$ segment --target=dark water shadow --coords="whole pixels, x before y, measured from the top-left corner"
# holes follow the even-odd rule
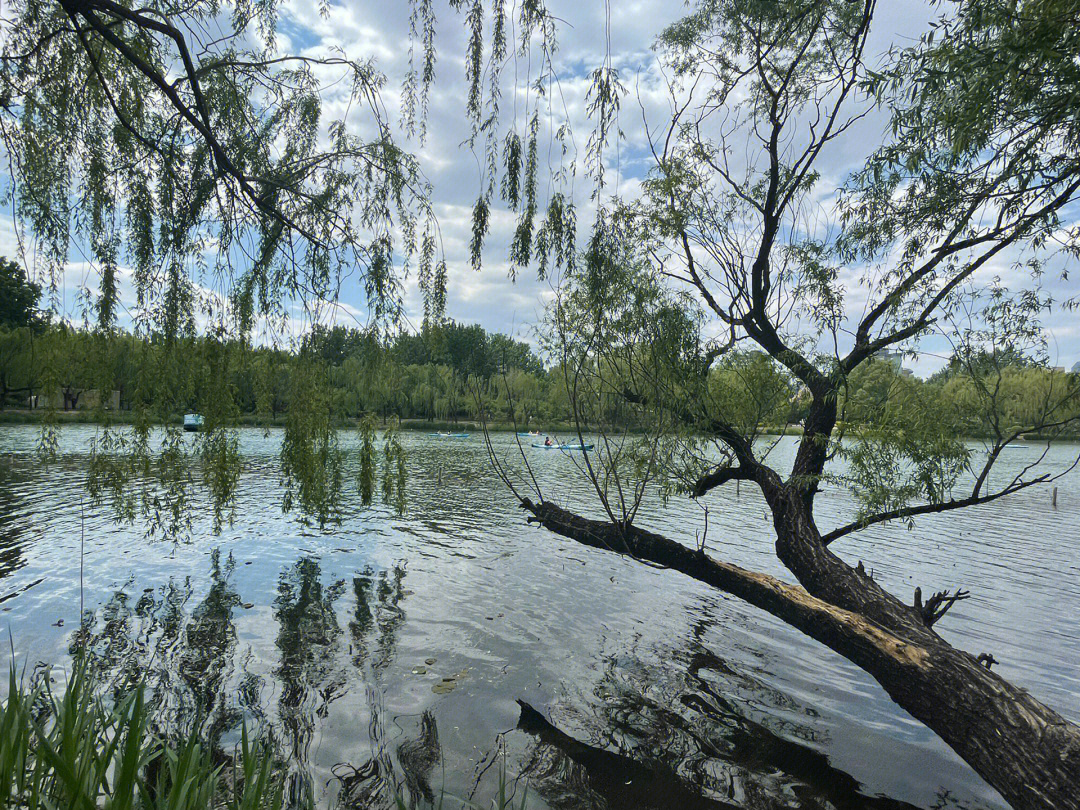
[[[535,737],[541,745],[554,749],[555,757],[535,757],[529,767],[530,775],[539,781],[541,794],[554,799],[556,794],[544,781],[562,779],[575,781],[577,788],[588,787],[581,795],[595,795],[609,807],[670,808],[686,808],[690,810],[733,810],[738,805],[708,798],[692,790],[675,774],[663,768],[654,767],[633,758],[580,742],[557,728],[526,702],[518,700],[521,712],[517,728]],[[571,775],[560,758],[564,758],[582,769],[583,773]]]
[[[25,551],[30,539],[26,529],[27,523],[23,514],[30,508],[30,497],[28,493],[29,476],[16,468],[14,464],[0,455],[0,603],[9,600],[27,588],[9,592],[3,586],[3,580],[21,568],[26,564]]]
[[[634,807],[646,810],[677,810],[681,808],[744,808],[748,810],[803,808],[810,810],[919,810],[905,801],[866,794],[857,779],[832,765],[817,743],[815,727],[790,718],[816,716],[812,708],[796,706],[792,698],[738,669],[701,645],[702,627],[697,627],[684,650],[670,650],[661,665],[647,666],[631,653],[608,659],[596,691],[600,703],[586,712],[572,711],[576,733],[564,732],[529,704],[519,701],[521,712],[517,728],[535,738],[536,744],[524,770],[532,788],[557,810]],[[786,720],[769,713],[769,725],[748,715],[747,705],[783,707]]]

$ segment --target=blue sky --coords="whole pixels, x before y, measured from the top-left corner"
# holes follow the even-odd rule
[[[437,4],[439,20],[437,78],[432,92],[425,145],[412,144],[430,181],[449,271],[448,316],[527,339],[552,295],[552,283],[524,272],[511,282],[505,257],[515,221],[511,211],[493,210],[491,231],[480,273],[470,269],[467,252],[473,204],[482,185],[481,157],[461,145],[470,132],[463,110],[466,86],[464,78],[465,27],[462,15]],[[565,111],[581,151],[590,128],[583,109],[589,74],[608,54],[628,90],[618,124],[626,138],[606,155],[612,191],[632,196],[648,165],[643,119],[653,128],[663,126],[669,113],[664,80],[657,68],[652,45],[658,31],[687,12],[685,4],[668,0],[648,0],[611,4],[596,1],[550,0],[549,8],[560,23],[557,62]],[[334,2],[324,16],[312,0],[288,0],[282,4],[279,49],[320,53],[337,47],[353,58],[373,57],[388,79],[383,99],[392,118],[398,117],[401,81],[408,66],[408,2]],[[821,156],[822,189],[834,189],[883,138],[886,124],[883,115],[871,114]],[[913,43],[924,30],[932,10],[922,2],[893,2],[879,5],[868,49],[872,59],[894,46]],[[1080,329],[1073,314],[1059,314],[1048,318],[1051,364],[1069,366],[1080,360]],[[73,255],[60,307],[74,313],[76,285],[96,286],[77,255]],[[338,322],[364,321],[363,295],[354,280],[343,286]],[[943,341],[928,340],[920,347],[924,353],[910,364],[922,375],[940,367],[949,348]],[[14,233],[10,209],[0,223],[0,252],[14,253]],[[419,324],[423,312],[418,292],[413,284],[406,286],[406,303],[411,322]],[[863,307],[855,268],[845,277],[854,308]],[[1052,272],[1046,282],[1058,299],[1076,294]],[[342,97],[330,86],[324,96],[325,116],[331,120]],[[583,179],[574,186],[579,205],[587,212],[590,184]],[[1008,280],[1016,272],[1007,260],[986,272]],[[527,65],[515,64],[506,68],[506,75],[526,73]],[[512,87],[503,108],[513,110]],[[582,212],[578,221],[588,223],[589,216]]]

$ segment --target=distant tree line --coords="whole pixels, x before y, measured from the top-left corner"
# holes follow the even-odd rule
[[[358,419],[368,412],[384,418],[450,421],[479,418],[479,402],[483,402],[489,419],[531,421],[568,418],[549,374],[529,345],[480,328],[449,323],[425,328],[418,334],[400,333],[387,338],[361,329],[318,329],[306,336],[298,351],[256,346],[240,341],[217,342],[200,337],[182,338],[176,352],[164,352],[158,337],[143,338],[122,331],[106,336],[62,323],[46,323],[35,326],[0,324],[0,402],[4,408],[25,408],[33,397],[47,396],[58,411],[85,408],[85,391],[116,390],[122,411],[134,409],[137,403],[153,406],[166,382],[171,400],[192,411],[220,405],[214,398],[224,387],[232,416],[257,415],[274,419],[286,415],[295,398],[308,396],[308,384],[297,390],[298,379],[316,369],[320,394],[328,392],[331,413],[337,418]],[[161,366],[160,359],[178,358]]]
[[[85,406],[84,392],[106,388],[118,391],[121,410],[154,403],[146,392],[165,390],[196,411],[226,391],[228,415],[278,418],[288,412],[293,396],[307,396],[296,388],[298,364],[318,366],[334,417],[354,420],[371,413],[379,417],[448,422],[485,419],[535,428],[576,419],[568,392],[575,382],[560,364],[547,364],[531,345],[473,324],[425,323],[419,331],[382,335],[372,329],[320,326],[305,335],[297,351],[190,336],[176,352],[159,352],[161,339],[139,337],[117,329],[109,333],[52,322],[36,307],[42,289],[29,281],[19,264],[0,258],[0,407],[25,407],[34,395],[57,393],[55,407],[70,411]],[[843,427],[856,432],[893,425],[907,414],[931,415],[935,429],[948,436],[990,437],[1034,425],[1050,400],[1077,386],[1076,375],[1045,366],[1010,347],[956,353],[943,368],[925,380],[902,368],[899,356],[871,360],[851,373],[839,407]],[[784,367],[762,351],[731,352],[710,369],[709,393],[748,432],[801,426],[810,403],[807,393]],[[590,424],[633,426],[638,417],[621,392],[611,391],[583,415]],[[1038,427],[1037,435],[1078,437],[1080,424],[1063,418],[1064,424]],[[179,367],[158,362],[165,355],[183,358]],[[926,426],[899,426],[913,432]]]
[[[20,265],[0,258],[0,288],[3,292],[0,314],[0,408],[23,408],[44,394],[59,411],[86,407],[85,391],[117,390],[122,411],[161,403],[163,409],[172,411],[171,401],[191,410],[224,409],[226,416],[261,415],[274,419],[287,413],[295,397],[307,397],[311,392],[296,385],[315,366],[319,388],[328,392],[330,409],[337,418],[357,419],[369,412],[380,417],[449,421],[480,418],[480,402],[488,418],[526,423],[570,418],[565,398],[535,351],[527,343],[471,325],[448,322],[425,324],[418,333],[381,334],[375,330],[340,326],[314,328],[296,350],[259,346],[242,340],[221,341],[196,335],[175,338],[167,351],[164,335],[138,336],[122,330],[83,329],[48,319],[37,308],[42,288],[28,281]],[[222,409],[220,393],[227,403]]]
[[[307,397],[313,365],[334,419],[356,420],[370,413],[385,421],[392,418],[446,422],[486,420],[534,428],[575,421],[569,390],[575,383],[559,364],[547,364],[530,344],[474,325],[454,323],[426,324],[417,332],[383,336],[372,330],[339,326],[311,330],[295,351],[194,337],[183,338],[178,351],[165,352],[158,337],[142,338],[120,330],[109,334],[47,321],[30,305],[12,314],[6,306],[0,326],[0,406],[24,409],[32,396],[53,392],[57,411],[86,408],[85,391],[117,390],[121,410],[153,406],[163,390],[190,409],[221,408],[221,392],[227,393],[223,417],[278,419],[287,414],[295,397]],[[1048,401],[1077,386],[1076,375],[1039,364],[1012,351],[988,349],[966,356],[959,353],[928,380],[903,369],[897,358],[871,360],[851,374],[839,408],[843,428],[854,433],[882,428],[924,432],[929,413],[935,429],[946,436],[992,437],[1034,424]],[[810,398],[789,372],[764,353],[750,351],[730,353],[710,370],[709,394],[752,433],[800,427],[806,415]],[[613,392],[579,415],[589,424],[634,427],[639,417],[619,392]],[[1080,436],[1075,420],[1040,427],[1033,434],[1066,438]],[[912,414],[919,414],[920,425],[902,424]],[[158,409],[159,419],[176,416]]]

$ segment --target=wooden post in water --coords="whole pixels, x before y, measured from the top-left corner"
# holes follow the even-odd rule
[[[1053,508],[1057,508],[1058,487],[1054,485],[1052,493],[1052,504]]]

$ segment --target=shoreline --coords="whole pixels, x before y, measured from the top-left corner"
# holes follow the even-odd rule
[[[134,421],[131,411],[108,411],[108,421],[100,418],[100,413],[94,410],[72,411],[55,411],[51,414],[57,425],[131,425]],[[466,431],[479,433],[484,429],[479,421],[468,419],[454,421],[408,418],[400,420],[400,429],[412,432]],[[0,425],[15,424],[40,425],[46,421],[47,412],[43,410],[7,409],[0,411]],[[543,425],[543,429],[518,426],[511,422],[491,422],[486,426],[490,432],[507,432],[535,430],[539,429],[541,434],[546,432],[575,433],[577,428],[570,423],[554,422]],[[231,421],[230,427],[285,427],[286,415],[277,415],[267,421],[249,413]],[[336,427],[345,429],[358,427],[360,420],[352,417],[343,417],[335,421]],[[152,423],[154,427],[161,427],[167,424],[181,426],[182,415],[177,414],[166,421],[159,420]],[[378,419],[379,429],[386,427],[386,420]]]
[[[409,418],[400,420],[400,429],[412,432],[483,432],[483,426],[477,420],[463,419],[458,421],[432,420]],[[539,428],[516,425],[509,422],[492,422],[487,425],[488,432],[497,433],[538,430],[540,435],[553,434],[575,434],[578,430],[573,424],[561,422],[546,423]],[[6,409],[0,411],[0,425],[19,424],[39,425],[45,422],[46,412],[42,410]],[[52,413],[58,425],[106,425],[96,410],[72,411],[56,411]],[[285,415],[273,416],[268,422],[248,413],[233,421],[229,427],[285,427]],[[1010,444],[1016,446],[1033,446],[1047,441],[1071,443],[1080,442],[1080,435],[1050,437],[1034,433],[1022,437]],[[763,429],[761,436],[802,436],[802,426],[790,425]],[[109,411],[108,425],[129,425],[133,423],[131,410]],[[348,417],[337,420],[336,427],[346,429],[358,427],[360,420]],[[178,414],[168,422],[180,427],[182,415]],[[985,436],[967,436],[964,441],[985,441]],[[165,426],[166,422],[158,421],[153,423],[155,427]],[[379,429],[384,428],[387,422],[379,420]],[[591,428],[585,433],[596,433]]]

